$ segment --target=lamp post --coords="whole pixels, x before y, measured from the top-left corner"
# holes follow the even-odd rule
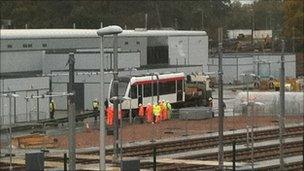
[[[118,96],[118,79],[117,48],[117,35],[123,31],[121,27],[113,25],[114,26],[109,26],[102,28],[101,28],[97,31],[97,35],[100,36],[100,51],[101,55],[100,66],[100,91],[101,89],[100,98],[101,101],[100,106],[100,170],[106,170],[105,161],[105,133],[104,112],[104,102],[103,104],[104,98],[104,68],[103,64],[104,64],[103,40],[103,36],[106,35],[113,35],[114,37],[114,42],[113,40],[114,45],[113,49],[114,55],[114,72],[113,70],[114,79],[113,84],[114,82],[114,96]],[[118,105],[117,101],[114,101],[114,134],[115,138],[114,143],[114,158],[116,161],[118,154],[118,123],[117,125],[118,119]]]

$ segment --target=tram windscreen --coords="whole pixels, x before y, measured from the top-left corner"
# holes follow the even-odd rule
[[[129,80],[131,79],[123,79],[119,78],[118,89],[118,96],[120,97],[124,97],[126,92],[127,87],[129,83]],[[114,89],[113,85],[114,85],[112,81],[111,88],[110,97],[113,97],[114,95]]]

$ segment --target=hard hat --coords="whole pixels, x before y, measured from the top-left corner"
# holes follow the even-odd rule
[[[96,98],[93,100],[97,101],[97,98]]]

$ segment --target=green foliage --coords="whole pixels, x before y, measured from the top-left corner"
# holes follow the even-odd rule
[[[160,29],[160,24],[164,27],[170,27],[185,30],[201,30],[202,28],[208,32],[210,39],[217,40],[216,33],[218,27],[224,27],[224,29],[251,29],[253,20],[255,29],[272,29],[275,35],[279,36],[283,29],[285,37],[291,37],[293,33],[291,27],[295,27],[295,35],[303,40],[303,0],[287,0],[283,1],[275,0],[259,0],[251,5],[242,5],[239,1],[221,0],[210,0],[184,1],[180,0],[170,1],[146,1],[140,0],[130,1],[97,1],[93,0],[67,1],[69,0],[59,1],[48,0],[42,1],[33,1],[29,0],[17,1],[0,1],[1,13],[1,19],[11,19],[13,24],[12,28],[24,28],[26,23],[29,28],[72,28],[74,22],[77,28],[99,28],[102,21],[104,26],[114,24],[120,25],[122,28],[132,29],[145,26],[145,14],[148,13],[148,29]]]

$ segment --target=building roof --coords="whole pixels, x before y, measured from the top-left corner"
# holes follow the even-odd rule
[[[3,39],[33,39],[54,38],[96,38],[98,37],[96,29],[1,29],[0,32],[0,38]],[[131,37],[139,37],[144,36],[142,37],[155,36],[205,36],[207,35],[205,31],[191,31],[171,30],[123,30],[123,32],[118,36]]]

